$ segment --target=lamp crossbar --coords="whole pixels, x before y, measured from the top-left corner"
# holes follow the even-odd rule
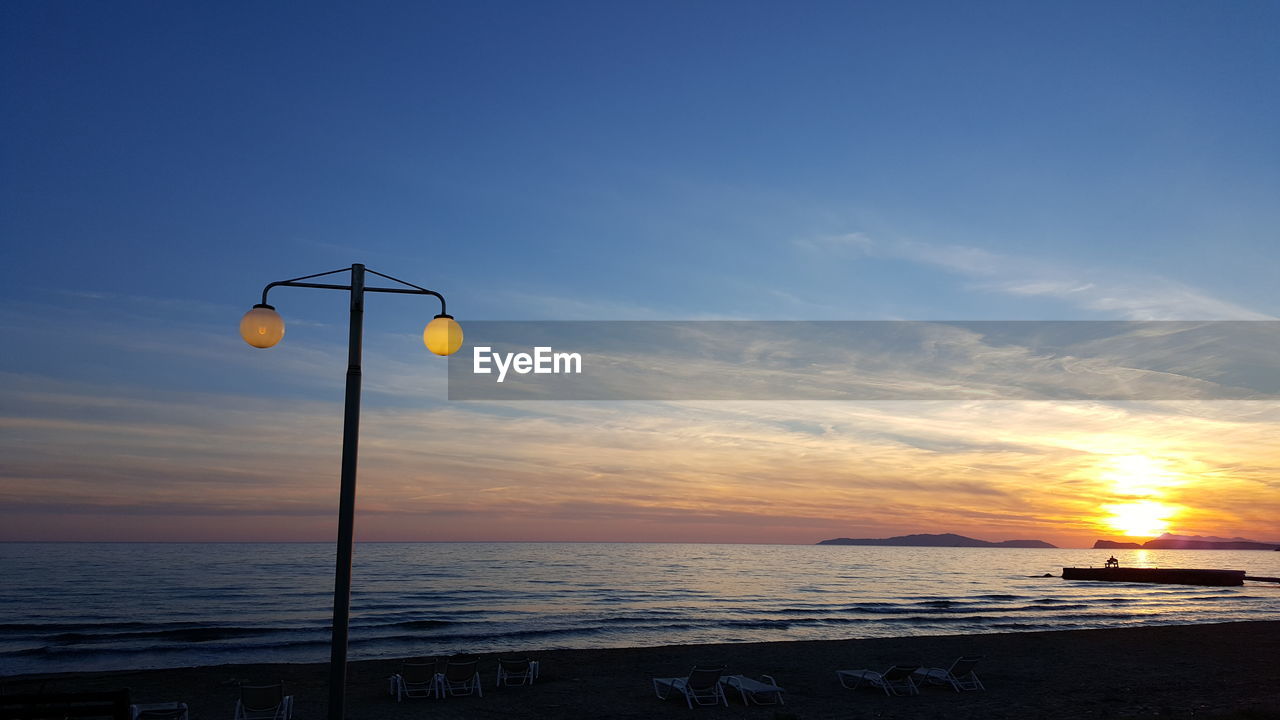
[[[353,285],[344,285],[321,283],[309,283],[300,281],[342,272],[350,272],[350,268],[345,269],[305,276],[283,281],[272,282],[265,286],[262,295],[262,305],[268,305],[267,298],[269,291],[276,287],[295,287],[352,291]],[[373,274],[407,286],[407,288],[389,288],[365,286],[361,288],[361,292],[375,292],[405,294],[429,295],[438,299],[441,305],[441,315],[447,314],[446,301],[440,293],[398,279],[366,268],[364,272]]]

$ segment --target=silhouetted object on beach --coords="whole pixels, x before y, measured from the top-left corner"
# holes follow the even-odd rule
[[[532,685],[539,672],[539,662],[525,659],[499,659],[496,683],[496,687],[506,686]]]
[[[235,720],[290,720],[292,715],[293,697],[285,694],[283,683],[271,684],[240,684],[240,697],[237,701],[235,711]]]
[[[184,703],[178,702],[168,702],[166,703],[140,704],[131,705],[131,720],[189,720],[188,706]]]
[[[111,691],[71,693],[33,693],[9,695],[0,695],[0,719],[9,720],[89,719],[130,720],[130,693],[128,689]]]
[[[749,705],[753,702],[759,705],[785,704],[783,698],[784,689],[779,686],[771,675],[761,675],[759,681],[744,675],[731,675],[720,678],[720,683],[729,688],[738,690],[743,700],[744,704]]]
[[[921,665],[894,665],[883,673],[867,670],[837,670],[837,676],[842,686],[851,689],[855,689],[865,684],[872,687],[877,687],[884,690],[887,695],[916,695],[919,691],[913,679],[914,673],[920,669]],[[848,681],[854,681],[851,686]]]
[[[966,690],[986,690],[974,671],[981,657],[959,657],[948,669],[938,668],[922,668],[913,673],[918,686],[926,683],[936,685],[950,685],[957,693]]]
[[[1111,556],[1105,561],[1104,568],[1119,568],[1119,561],[1115,556]]]
[[[475,657],[467,658],[452,658],[447,662],[443,675],[443,689],[448,696],[458,696],[475,694],[483,697],[479,673],[477,669],[478,662]]]
[[[682,693],[690,709],[695,705],[714,705],[722,703],[727,707],[728,702],[720,683],[720,679],[724,671],[723,667],[713,668],[695,667],[687,677],[665,678],[653,678],[653,687],[658,698],[665,700],[675,692]]]
[[[436,658],[424,661],[402,663],[400,672],[390,677],[390,692],[400,703],[405,697],[414,698],[436,698],[443,697],[442,684],[443,680],[442,665]]]

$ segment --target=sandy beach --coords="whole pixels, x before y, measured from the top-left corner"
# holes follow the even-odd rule
[[[354,661],[348,673],[349,717],[354,719],[443,718],[651,718],[699,716],[737,718],[948,718],[1280,718],[1280,621],[1116,629],[847,640],[673,646],[629,649],[569,650],[502,653],[504,657],[528,656],[541,662],[542,675],[533,687],[494,689],[496,656],[481,656],[485,696],[397,702],[387,694],[387,677],[397,670],[399,660]],[[136,703],[181,700],[189,704],[192,720],[231,718],[239,680],[283,680],[295,699],[295,717],[304,720],[324,717],[326,664],[310,665],[231,665],[155,670],[14,677],[4,681],[4,692],[93,690],[129,687]],[[736,696],[728,706],[688,709],[682,701],[656,699],[649,678],[682,674],[696,664],[725,665],[729,673],[773,675],[787,691],[785,707],[744,707]],[[978,670],[988,691],[959,693],[933,686],[914,697],[889,697],[874,689],[842,689],[833,672],[839,669],[883,669],[898,662],[944,667],[962,653],[985,656]]]

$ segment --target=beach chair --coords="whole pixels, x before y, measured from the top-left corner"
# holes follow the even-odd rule
[[[526,659],[499,659],[496,687],[506,686],[531,685],[537,677],[539,669],[539,662]]]
[[[188,708],[185,703],[177,702],[136,704],[130,706],[130,720],[189,720]]]
[[[405,697],[416,698],[438,698],[443,697],[441,686],[443,680],[438,661],[433,659],[427,661],[402,663],[400,672],[390,677],[390,693],[395,696],[398,702],[402,701]]]
[[[753,702],[759,705],[785,704],[782,695],[784,689],[778,686],[774,678],[768,675],[761,675],[759,681],[743,675],[731,675],[720,678],[720,683],[730,688],[738,690],[743,700],[744,704],[749,705]]]
[[[986,690],[974,671],[981,657],[959,657],[948,669],[938,668],[919,668],[913,675],[918,686],[927,683],[937,685],[949,685],[957,692],[968,690]]]
[[[714,668],[694,667],[687,677],[673,678],[653,678],[653,684],[655,692],[659,699],[665,700],[675,692],[682,693],[690,709],[695,705],[714,705],[722,702],[727,707],[728,701],[719,681],[724,671],[724,667]]]
[[[477,668],[478,661],[473,658],[464,660],[451,659],[446,663],[442,678],[442,691],[446,694],[452,696],[475,695],[483,696],[479,674]]]
[[[289,720],[292,715],[293,696],[284,694],[283,683],[265,684],[246,684],[240,684],[240,697],[237,701],[235,709],[235,720]]]
[[[855,689],[865,684],[883,689],[887,695],[918,695],[918,689],[913,680],[913,675],[920,665],[894,665],[883,673],[867,670],[837,670],[837,675],[843,687]]]

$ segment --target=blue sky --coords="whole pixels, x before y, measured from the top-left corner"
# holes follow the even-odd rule
[[[37,482],[82,513],[105,507],[141,514],[146,485],[114,496],[83,477],[104,464],[131,478],[162,460],[234,476],[236,459],[199,445],[215,431],[292,423],[283,407],[311,407],[321,427],[341,395],[345,299],[338,293],[279,289],[272,297],[290,325],[286,342],[266,356],[239,345],[234,325],[267,282],[359,263],[444,293],[459,320],[696,319],[1262,319],[1280,315],[1273,282],[1280,251],[1280,49],[1274,41],[1280,10],[1274,3],[536,3],[217,4],[9,2],[1,8],[0,221],[9,275],[0,287],[8,346],[2,360],[11,513],[26,513]],[[367,410],[485,414],[443,403],[443,365],[421,355],[414,338],[435,307],[403,296],[373,298],[368,319]],[[152,444],[158,428],[186,428],[183,442]],[[410,453],[420,438],[385,439],[386,452]],[[87,418],[103,423],[72,432],[65,423]],[[108,441],[108,426],[135,428]]]

